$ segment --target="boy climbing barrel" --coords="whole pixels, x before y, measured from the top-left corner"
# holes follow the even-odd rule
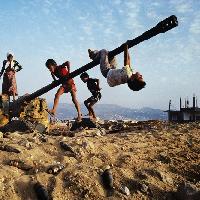
[[[62,84],[55,95],[53,109],[48,111],[52,114],[55,114],[58,104],[60,96],[64,93],[71,93],[72,101],[74,104],[78,114],[77,121],[81,121],[82,117],[79,103],[78,102],[76,95],[76,87],[73,79],[70,79],[68,80]],[[46,66],[49,70],[54,80],[56,80],[56,77],[60,79],[65,78],[67,77],[70,72],[70,63],[71,62],[67,61],[61,65],[57,65],[56,61],[52,59],[48,59],[46,62]]]

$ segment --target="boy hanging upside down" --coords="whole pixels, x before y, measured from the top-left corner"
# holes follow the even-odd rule
[[[53,109],[48,111],[54,115],[56,111],[58,104],[60,96],[64,93],[66,93],[70,92],[71,94],[72,100],[75,106],[78,113],[77,121],[81,121],[82,117],[79,104],[76,97],[76,87],[73,79],[70,79],[65,82],[67,83],[63,83],[60,87],[55,95]],[[56,80],[55,76],[56,77],[60,79],[61,78],[65,78],[70,72],[70,62],[68,61],[64,63],[61,65],[57,65],[57,63],[52,59],[48,59],[46,62],[46,66],[49,70],[54,80]],[[67,66],[67,70],[66,68]]]
[[[127,83],[129,88],[134,91],[138,91],[145,87],[146,83],[144,81],[142,76],[139,72],[135,72],[131,69],[129,52],[128,51],[128,46],[125,42],[124,47],[124,67],[121,68],[123,69],[117,69],[117,64],[115,58],[115,57],[108,59],[108,51],[104,49],[100,50],[100,51],[88,49],[88,53],[90,58],[93,60],[100,58],[100,68],[102,75],[106,78],[108,83],[110,87],[113,87],[118,85]]]
[[[101,96],[99,84],[99,79],[94,79],[89,77],[89,75],[85,72],[86,73],[82,73],[80,77],[83,82],[86,83],[87,83],[88,90],[92,93],[92,96],[86,100],[85,99],[84,103],[87,108],[89,112],[89,117],[92,119],[96,120],[96,116],[93,108],[94,104],[98,102],[101,98]]]

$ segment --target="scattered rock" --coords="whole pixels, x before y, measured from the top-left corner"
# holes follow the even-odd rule
[[[161,153],[162,154],[159,154],[157,159],[163,163],[167,164],[171,163],[171,158],[166,155]]]
[[[47,127],[43,124],[41,123],[37,123],[37,124],[34,129],[36,131],[37,131],[42,134],[46,132],[47,131]]]
[[[32,149],[33,147],[33,143],[30,142],[26,140],[21,140],[19,143],[19,145],[21,145],[27,148],[28,149]]]
[[[130,191],[128,187],[125,186],[121,186],[120,188],[121,192],[127,196],[131,195],[130,194]]]
[[[163,182],[167,184],[173,185],[173,180],[169,175],[162,172],[160,172],[160,176]]]
[[[3,138],[4,136],[4,135],[1,131],[0,133],[0,138]]]
[[[17,132],[15,131],[22,132],[29,132],[33,131],[33,130],[32,126],[29,125],[33,123],[29,122],[31,123],[27,123],[24,121],[18,120],[14,120],[12,121],[11,121],[3,127],[1,129],[2,132]]]
[[[49,177],[48,182],[47,189],[49,196],[50,200],[53,200],[52,194],[56,186],[56,180],[55,176],[51,176],[53,177]]]
[[[93,137],[94,135],[100,136],[100,128],[87,129],[86,126],[84,130],[71,132],[64,129],[59,129],[59,134],[51,135],[41,134],[36,131],[28,134],[18,132],[10,133],[3,133],[8,136],[0,140],[0,146],[6,144],[23,150],[22,154],[9,153],[0,151],[1,158],[0,165],[0,195],[2,199],[38,199],[35,195],[33,188],[29,185],[31,175],[41,183],[48,192],[48,198],[61,199],[106,199],[105,194],[112,199],[154,199],[165,200],[168,193],[172,196],[170,200],[180,200],[180,189],[175,192],[168,191],[175,191],[180,180],[186,180],[198,188],[192,194],[187,192],[185,199],[198,199],[200,182],[199,169],[199,156],[200,152],[199,141],[199,127],[191,123],[188,128],[190,131],[185,134],[172,130],[167,123],[161,122],[148,122],[129,124],[125,122],[126,126],[123,131],[112,134],[108,134],[103,137]],[[112,179],[110,187],[104,186],[102,175],[106,170],[110,170],[106,165],[112,166]],[[16,167],[9,167],[6,162],[7,158],[14,159],[17,161],[25,160],[23,163],[15,163],[9,164]],[[101,124],[102,128],[107,131],[109,125],[115,125],[119,122],[114,121],[107,123]],[[15,168],[25,164],[29,164],[34,167],[29,170],[25,166],[23,171]],[[59,173],[60,168],[56,166],[59,162],[68,167]],[[189,148],[188,141],[192,137],[192,148]],[[50,171],[50,174],[45,173],[55,165],[55,170]],[[27,177],[27,181],[21,182],[21,176]],[[180,131],[182,125],[177,124],[175,128]],[[69,138],[69,133],[73,133],[74,138]],[[66,172],[68,173],[65,181],[63,180]],[[62,147],[60,140],[66,144]],[[20,148],[19,144],[26,146]],[[49,191],[53,191],[52,196]],[[154,133],[159,130],[162,131]],[[34,148],[31,148],[33,144]],[[32,149],[28,150],[26,148]]]
[[[137,178],[142,179],[147,179],[148,177],[148,175],[144,172],[140,170],[141,171],[137,171],[136,174]]]
[[[34,190],[38,199],[39,200],[50,200],[48,193],[48,191],[46,189],[41,183],[37,182],[36,182],[33,187],[34,187]]]
[[[74,151],[71,146],[66,143],[67,142],[61,141],[60,144],[61,148],[65,150],[66,151],[70,151],[68,152],[74,153]]]
[[[135,179],[133,179],[130,181],[131,187],[131,188],[133,191],[134,192],[140,191],[141,192],[144,194],[148,195],[150,192],[150,190],[148,186],[145,182]]]
[[[56,164],[58,165],[53,165],[48,168],[47,172],[50,174],[57,175],[63,168],[64,170],[64,165],[60,164]]]
[[[170,176],[170,175],[161,171],[157,169],[145,169],[145,170],[138,172],[137,175],[139,177],[142,179],[147,179],[149,174],[150,176],[154,177],[159,179],[159,180],[164,182],[164,183],[173,185],[173,180]]]
[[[178,200],[199,200],[200,198],[200,190],[196,190],[198,189],[194,186],[188,183],[183,182],[178,186],[177,191],[174,195],[174,197]]]
[[[48,138],[44,135],[42,134],[39,138],[40,141],[43,142],[48,142]]]
[[[1,145],[0,143],[0,150],[9,152],[20,153],[20,150],[17,149],[11,146],[7,145]]]
[[[90,128],[97,128],[97,127],[96,123],[88,118],[82,118],[82,121],[80,122],[75,121],[72,125],[71,129],[70,130],[70,131],[74,131],[81,128],[87,128],[85,127]]]
[[[192,137],[191,139],[190,137],[187,141],[188,147],[192,147],[193,145]]]
[[[93,143],[89,141],[85,140],[83,142],[82,140],[81,146],[86,150],[90,152],[93,152],[95,148]]]
[[[68,134],[68,137],[75,137],[76,133],[75,135],[75,132],[71,132],[71,130]]]
[[[27,171],[31,170],[33,167],[29,165],[25,164],[25,162],[21,160],[9,160],[9,165],[12,166],[17,167],[17,168],[22,170]]]
[[[149,188],[146,184],[142,183],[140,186],[140,189],[139,189],[142,193],[147,194],[148,194],[149,190]]]
[[[107,134],[107,133],[106,129],[102,128],[99,129],[101,133],[101,136],[103,136]]]
[[[102,173],[101,177],[103,185],[103,186],[106,190],[107,192],[107,196],[112,196],[114,192],[113,183],[113,178],[112,174],[111,169],[107,169]]]

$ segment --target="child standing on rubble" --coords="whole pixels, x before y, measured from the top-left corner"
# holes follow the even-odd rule
[[[62,84],[55,95],[53,109],[48,111],[54,115],[57,109],[58,104],[60,96],[64,93],[68,93],[69,92],[71,93],[72,101],[74,104],[78,114],[77,121],[81,121],[82,120],[82,116],[79,103],[78,102],[76,95],[76,87],[73,79],[69,79],[64,83]],[[57,65],[57,63],[52,59],[48,59],[46,62],[46,66],[49,70],[54,80],[56,80],[56,76],[58,79],[62,78],[66,78],[70,72],[70,63],[71,62],[67,61],[61,65]]]
[[[17,87],[16,76],[16,72],[19,72],[22,68],[22,66],[15,60],[14,59],[14,54],[12,52],[8,52],[7,55],[7,60],[4,60],[3,62],[3,66],[0,73],[0,78],[1,78],[3,74],[2,92],[2,94],[5,94],[9,96],[10,99],[10,96],[13,96],[13,100],[15,100],[15,98],[18,94]]]
[[[97,119],[93,108],[94,104],[98,102],[101,98],[101,96],[100,89],[101,91],[99,84],[99,79],[90,78],[88,74],[85,72],[86,73],[82,73],[80,77],[81,79],[84,83],[87,83],[88,90],[92,93],[92,96],[88,98],[88,99],[84,101],[84,103],[87,108],[89,112],[89,116],[90,118],[95,120]]]

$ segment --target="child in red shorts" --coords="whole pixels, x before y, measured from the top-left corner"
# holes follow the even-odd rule
[[[71,93],[72,101],[74,104],[78,113],[77,121],[81,121],[82,117],[79,104],[76,97],[76,87],[73,79],[69,79],[64,83],[62,84],[55,95],[53,109],[49,111],[51,112],[49,113],[55,114],[58,104],[60,96],[64,93],[68,93],[69,92]],[[70,72],[70,62],[68,61],[64,63],[61,65],[57,65],[57,63],[52,59],[48,59],[46,62],[46,66],[49,70],[54,80],[56,80],[56,76],[58,79],[66,77]]]

